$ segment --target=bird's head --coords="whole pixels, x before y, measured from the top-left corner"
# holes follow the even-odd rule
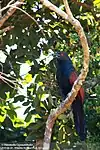
[[[55,58],[58,60],[63,60],[61,61],[65,60],[69,59],[69,58],[66,52],[60,51],[62,52],[59,51],[57,52],[56,52],[52,55],[54,55],[54,59]]]

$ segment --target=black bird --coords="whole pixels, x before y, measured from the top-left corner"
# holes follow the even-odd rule
[[[61,94],[63,97],[64,100],[67,96],[67,95],[71,90],[74,83],[77,78],[78,77],[75,69],[70,58],[68,56],[66,52],[57,52],[54,54],[57,59],[57,71],[56,75],[58,83],[59,86],[61,91]],[[77,134],[80,136],[80,140],[83,141],[86,139],[86,131],[84,115],[83,105],[84,97],[84,89],[81,87],[77,95],[76,100],[73,101],[72,105],[72,109],[74,121]]]

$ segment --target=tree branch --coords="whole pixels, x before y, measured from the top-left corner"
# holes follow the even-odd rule
[[[52,111],[51,112],[46,123],[45,135],[44,137],[43,150],[49,150],[50,146],[52,132],[53,126],[55,122],[55,121],[60,114],[66,111],[67,107],[68,109],[69,107],[75,99],[75,97],[76,97],[79,90],[85,80],[86,77],[88,72],[89,60],[89,49],[88,45],[87,40],[82,27],[79,21],[73,17],[73,16],[70,10],[67,0],[63,0],[67,14],[63,11],[58,8],[50,2],[47,0],[40,0],[40,2],[51,10],[55,12],[59,15],[64,19],[70,22],[75,28],[75,29],[79,36],[83,50],[84,50],[84,54],[83,69],[82,68],[81,73],[76,81],[75,81],[71,91],[68,95],[68,97],[60,104],[56,110]]]
[[[23,4],[24,4],[23,1],[25,0],[20,0],[18,1],[13,4],[10,4],[15,0],[11,0],[7,5],[8,6],[6,6],[0,10],[0,12],[1,12],[9,8],[9,9],[5,15],[1,18],[0,23],[0,27],[3,26],[4,22],[11,16],[12,16],[12,15],[16,10],[17,9],[21,11],[34,21],[40,30],[44,37],[45,37],[45,35],[43,31],[43,30],[34,17],[33,17],[28,13],[22,9],[18,7]]]
[[[10,26],[6,27],[1,30],[0,29],[0,34],[6,32],[7,32],[13,29],[15,27],[13,26]]]
[[[55,12],[64,19],[68,21],[69,21],[68,15],[63,11],[56,6],[52,4],[52,3],[47,0],[40,0],[41,3],[43,3],[43,5],[50,9],[50,10]]]
[[[7,6],[0,10],[0,12],[1,12],[6,9],[8,8],[10,9],[7,11],[7,12],[0,20],[0,27],[2,27],[4,23],[9,17],[13,15],[13,14],[16,10],[16,8],[9,8],[11,6],[9,5],[7,5]],[[21,5],[24,0],[18,0],[20,1],[16,1],[13,5],[17,6],[21,6]],[[11,0],[11,2],[12,2],[12,1]],[[8,2],[8,4],[9,4],[9,3]]]
[[[15,79],[17,78],[15,78],[10,75],[8,76],[7,74],[3,73],[3,68],[2,64],[0,64],[2,67],[2,72],[0,72],[0,80],[7,84],[9,85],[7,86],[10,86],[12,88],[17,89],[17,88],[19,85],[17,80]]]

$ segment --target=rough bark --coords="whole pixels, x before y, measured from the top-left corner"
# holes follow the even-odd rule
[[[66,111],[75,99],[75,97],[76,97],[79,90],[85,80],[86,77],[88,72],[89,60],[89,49],[87,40],[85,34],[81,25],[79,21],[73,17],[73,15],[69,7],[67,0],[63,0],[65,6],[66,12],[65,14],[65,12],[61,10],[57,7],[47,0],[40,0],[40,1],[43,5],[47,7],[51,10],[55,12],[59,15],[64,19],[66,20],[64,21],[69,21],[75,28],[75,29],[79,36],[83,50],[84,56],[83,65],[83,69],[82,67],[81,73],[78,78],[75,82],[70,93],[69,93],[67,98],[53,111],[51,111],[51,112],[46,123],[45,133],[44,137],[43,150],[49,150],[50,146],[52,132],[54,123],[55,123],[55,121],[60,114]]]

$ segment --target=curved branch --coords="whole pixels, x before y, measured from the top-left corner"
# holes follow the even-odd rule
[[[34,17],[33,17],[28,13],[22,9],[14,5],[10,5],[10,7],[15,8],[21,11],[34,21],[40,30],[44,37],[45,37],[45,35],[41,27],[38,23]]]
[[[86,37],[82,27],[79,21],[73,17],[73,16],[70,10],[67,0],[63,0],[67,14],[65,12],[58,8],[50,2],[47,0],[40,0],[40,2],[51,10],[55,12],[59,15],[64,19],[70,22],[75,28],[75,29],[79,36],[83,50],[84,50],[84,54],[83,69],[82,68],[81,73],[76,81],[75,81],[71,91],[68,95],[68,96],[58,107],[57,109],[52,112],[51,110],[51,112],[46,123],[45,135],[44,137],[43,150],[47,149],[48,150],[50,148],[50,144],[52,132],[53,126],[55,122],[55,121],[60,114],[66,111],[66,110],[72,103],[77,95],[78,92],[83,83],[84,82],[88,72],[89,60],[89,49]]]
[[[85,34],[81,25],[79,21],[73,17],[73,16],[69,7],[67,0],[63,0],[65,5],[66,11],[68,15],[69,19],[70,17],[69,21],[75,28],[75,29],[79,36],[83,50],[84,50],[84,55],[83,68],[83,70],[85,66],[85,70],[87,68],[86,72],[87,71],[88,72],[89,58],[89,48],[87,40]]]
[[[6,7],[3,8],[5,10],[6,9],[9,8],[9,10],[7,12],[0,20],[0,27],[2,27],[4,23],[9,17],[13,15],[14,12],[16,11],[16,8],[9,8],[9,5],[6,6]],[[22,2],[25,0],[19,0],[19,1],[17,1],[13,5],[15,5],[15,6],[21,6]],[[3,11],[3,10],[0,10],[0,11]],[[10,4],[8,3],[8,4]]]

